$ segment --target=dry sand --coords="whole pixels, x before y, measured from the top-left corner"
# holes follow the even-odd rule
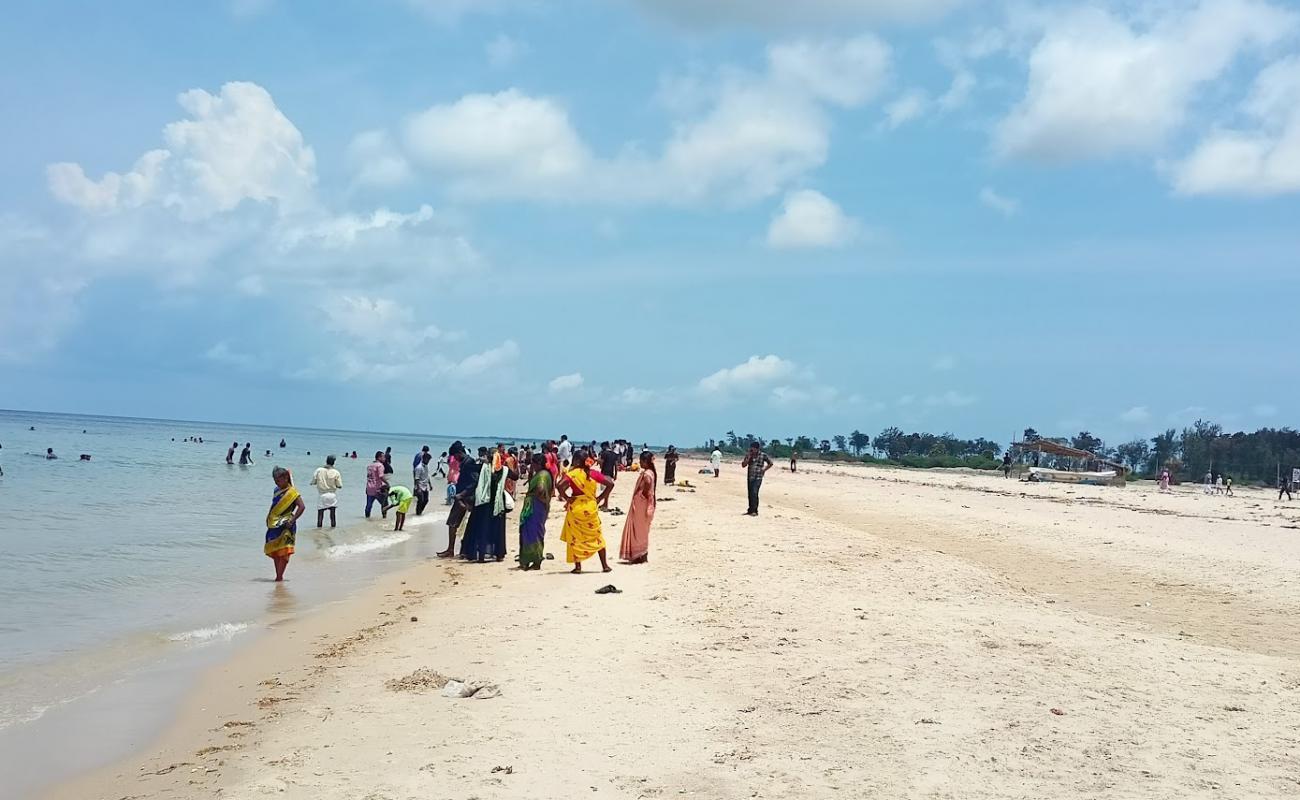
[[[208,677],[176,725],[148,754],[59,788],[55,798],[482,798],[823,798],[1225,798],[1300,797],[1300,504],[1276,505],[1270,493],[1239,488],[1237,498],[1205,497],[1195,487],[1160,496],[1149,484],[1120,489],[1031,485],[984,475],[804,465],[799,475],[773,470],[765,487],[763,517],[744,518],[744,476],[734,464],[715,482],[684,461],[678,474],[699,486],[695,493],[664,487],[652,534],[650,565],[566,575],[559,508],[552,515],[547,548],[557,556],[540,573],[434,561],[380,582],[373,590],[271,634]],[[503,694],[493,699],[443,698],[433,673],[496,683]],[[623,518],[606,517],[606,538],[616,554]],[[627,508],[631,481],[623,481],[614,502]],[[593,590],[612,581],[624,593],[598,596]]]

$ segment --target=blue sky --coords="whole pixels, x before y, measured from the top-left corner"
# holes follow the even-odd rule
[[[1300,6],[1256,1],[1047,3],[946,0],[402,0],[326,3],[238,0],[206,3],[23,4],[7,11],[0,51],[0,407],[418,432],[607,435],[691,444],[731,429],[768,436],[904,427],[1004,440],[1027,425],[1062,436],[1086,427],[1114,442],[1208,416],[1236,429],[1292,423],[1287,402],[1300,390],[1293,345],[1300,258]]]

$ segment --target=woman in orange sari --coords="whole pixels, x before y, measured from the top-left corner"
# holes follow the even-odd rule
[[[625,562],[631,564],[648,563],[649,534],[656,507],[657,472],[653,454],[645,450],[640,457],[641,472],[638,477],[622,537],[619,557]]]
[[[561,475],[557,488],[560,499],[565,502],[566,514],[561,539],[567,545],[566,560],[574,566],[572,574],[582,574],[582,562],[594,555],[599,555],[603,573],[612,571],[607,560],[606,545],[601,529],[601,523],[596,499],[601,486],[612,485],[613,481],[600,473],[591,469],[589,452],[584,449],[575,454],[573,467]]]

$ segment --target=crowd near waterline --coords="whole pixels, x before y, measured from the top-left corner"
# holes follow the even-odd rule
[[[660,482],[658,458],[645,444],[638,450],[627,440],[576,445],[565,436],[535,445],[479,447],[473,452],[458,440],[436,457],[426,444],[412,459],[409,484],[396,474],[391,447],[376,452],[365,471],[364,517],[393,515],[394,531],[403,531],[408,515],[424,516],[440,484],[446,488],[438,493],[446,507],[447,546],[437,557],[474,563],[505,562],[510,553],[507,531],[509,515],[516,515],[517,545],[515,558],[521,571],[541,570],[542,562],[552,557],[544,551],[549,515],[553,502],[563,503],[564,519],[560,536],[572,574],[582,574],[584,563],[596,557],[603,573],[612,571],[600,513],[626,517],[618,555],[624,564],[645,564],[649,558],[649,540]],[[274,488],[266,520],[264,554],[273,560],[276,581],[283,581],[307,504],[290,470],[275,465],[271,472]],[[337,510],[346,488],[336,455],[330,454],[306,484],[316,490],[316,527],[337,526]],[[743,459],[749,497],[748,516],[759,514],[759,493],[764,475],[774,464],[755,442]],[[630,479],[635,481],[628,511],[608,505],[616,483]],[[235,441],[226,452],[227,463],[252,466],[251,444]],[[663,452],[664,484],[674,486],[680,455],[674,445]],[[721,452],[714,449],[706,474],[721,477]],[[342,457],[357,461],[356,450]]]

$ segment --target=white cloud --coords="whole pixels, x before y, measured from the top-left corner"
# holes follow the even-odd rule
[[[1136,406],[1127,410],[1120,415],[1121,421],[1134,424],[1145,423],[1151,419],[1151,415],[1149,409],[1145,406]]]
[[[269,93],[256,83],[234,82],[225,84],[217,96],[197,88],[180,94],[177,101],[190,117],[168,124],[162,132],[167,148],[149,151],[125,174],[110,172],[97,181],[87,177],[78,163],[56,163],[46,168],[50,190],[58,200],[94,213],[114,213],[154,203],[175,210],[185,219],[200,219],[231,210],[246,200],[274,204],[282,211],[296,211],[308,206],[316,179],[314,152],[305,144],[298,129],[279,111]]]
[[[412,177],[412,171],[409,163],[387,131],[371,130],[357,134],[349,145],[347,153],[348,160],[356,175],[355,181],[360,185],[389,188],[409,182]]]
[[[1218,129],[1206,136],[1189,156],[1175,168],[1174,189],[1184,194],[1272,195],[1300,191],[1300,56],[1293,56],[1270,66],[1261,72],[1240,111],[1251,127],[1243,129]]]
[[[517,62],[529,49],[526,44],[503,33],[495,37],[485,45],[485,53],[489,66],[495,69],[505,69]]]
[[[800,0],[796,2],[789,0],[637,0],[641,6],[685,26],[709,28],[736,26],[788,31],[791,27],[822,29],[853,27],[884,21],[922,22],[935,19],[963,4],[964,0]]]
[[[252,355],[236,351],[231,348],[228,342],[223,340],[215,344],[204,353],[206,359],[223,365],[236,367],[246,370],[255,370],[265,361]]]
[[[815,190],[801,190],[787,194],[780,212],[771,221],[767,235],[767,245],[776,248],[836,247],[849,243],[858,234],[858,224],[844,213],[833,201]]]
[[[507,340],[500,345],[482,352],[470,355],[449,366],[448,372],[459,377],[471,377],[481,375],[491,370],[501,368],[516,360],[520,352],[517,343],[512,340]]]
[[[1184,124],[1190,103],[1201,86],[1220,77],[1245,50],[1279,41],[1296,27],[1296,15],[1258,0],[1204,0],[1191,6],[1167,5],[1147,12],[1145,21],[1125,20],[1102,8],[1084,7],[1049,15],[1042,35],[1030,55],[1027,94],[998,127],[995,140],[998,153],[1050,161],[1153,151]]]
[[[923,403],[928,406],[956,408],[969,406],[976,402],[977,398],[971,395],[953,390],[949,390],[940,394],[932,394],[925,397]]]
[[[646,405],[654,401],[659,397],[659,393],[649,390],[643,389],[636,387],[630,387],[623,390],[616,399],[619,402],[626,405]]]
[[[414,314],[410,309],[392,300],[355,295],[343,295],[330,298],[321,305],[327,328],[366,343],[380,342],[405,332],[413,324]]]
[[[709,395],[724,395],[736,392],[747,392],[782,381],[796,372],[796,365],[775,355],[760,356],[754,355],[746,361],[733,367],[721,369],[699,381],[698,390]]]
[[[971,72],[963,68],[957,71],[945,93],[938,98],[937,105],[941,111],[949,112],[965,106],[968,102],[977,84],[976,78]]]
[[[554,99],[527,95],[517,89],[465,96],[454,102],[436,105],[408,119],[402,138],[409,160],[448,180],[451,191],[467,197],[515,197],[576,202],[609,202],[690,205],[713,200],[728,204],[747,203],[778,193],[828,159],[830,132],[829,106],[859,107],[880,92],[889,68],[889,47],[872,35],[828,42],[805,40],[773,45],[767,50],[767,68],[762,74],[726,68],[708,81],[670,81],[660,93],[660,103],[674,115],[671,132],[655,154],[637,142],[627,143],[612,157],[597,156],[575,129],[566,110]]]
[[[914,89],[906,92],[887,105],[884,110],[885,116],[884,126],[892,130],[918,118],[924,113],[929,104],[929,99],[925,92]]]
[[[556,377],[549,382],[548,387],[549,392],[553,394],[558,394],[578,389],[584,385],[584,377],[580,372]]]
[[[956,368],[957,361],[954,356],[945,354],[939,357],[933,362],[932,367],[935,371],[950,371]]]
[[[979,194],[979,200],[982,205],[993,210],[1006,217],[1016,216],[1020,208],[1019,200],[1000,194],[991,187],[984,187]]]
[[[819,410],[828,410],[840,404],[841,398],[839,391],[833,387],[819,384],[807,384],[805,385],[783,385],[775,387],[771,394],[771,401],[774,406],[781,408],[797,408]]]

